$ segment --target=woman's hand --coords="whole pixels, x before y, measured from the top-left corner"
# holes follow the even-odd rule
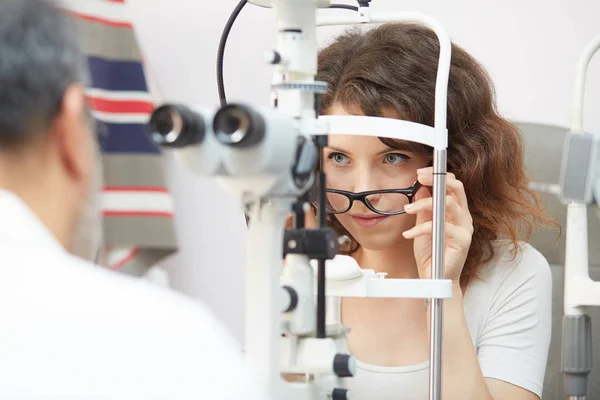
[[[473,221],[469,210],[466,196],[463,185],[453,174],[448,173],[446,180],[446,212],[445,235],[445,279],[451,279],[455,285],[459,285],[460,277],[471,243],[473,232]],[[405,238],[414,240],[414,252],[420,277],[427,279],[431,277],[432,257],[432,218],[433,200],[427,187],[433,186],[433,167],[418,170],[418,180],[424,187],[418,191],[412,204],[405,206],[407,214],[417,215],[415,227],[403,233]]]

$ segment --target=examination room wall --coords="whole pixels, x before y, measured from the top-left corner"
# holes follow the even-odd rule
[[[411,10],[424,12],[440,20],[454,41],[469,51],[488,68],[496,85],[500,110],[513,120],[566,126],[570,124],[573,87],[577,59],[585,45],[600,32],[600,3],[596,0],[580,0],[575,3],[561,0],[507,0],[500,2],[469,0],[402,1],[396,0],[372,0],[373,11]],[[244,274],[246,227],[237,199],[223,192],[214,181],[193,176],[179,166],[167,155],[168,176],[176,207],[176,225],[180,243],[180,252],[166,261],[173,287],[187,294],[206,301],[234,332],[239,339],[243,339]],[[128,0],[131,5],[138,35],[154,81],[163,100],[202,104],[214,108],[218,103],[215,68],[218,41],[223,27],[238,0],[201,1],[193,0]],[[239,18],[230,36],[225,63],[226,88],[229,100],[240,100],[259,105],[268,105],[271,69],[263,64],[263,51],[273,48],[275,25],[271,11],[248,5]],[[600,132],[600,56],[591,63],[586,101],[585,126],[590,130]],[[319,32],[323,43],[340,29],[324,28]]]

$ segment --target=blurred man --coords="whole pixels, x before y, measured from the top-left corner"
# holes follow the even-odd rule
[[[84,98],[86,64],[77,44],[77,35],[67,16],[46,0],[1,0],[0,8],[0,398],[93,399],[264,399],[243,367],[239,349],[226,331],[206,309],[176,294],[104,270],[73,256],[83,221],[93,218],[99,180],[95,166],[99,155],[92,120]]]

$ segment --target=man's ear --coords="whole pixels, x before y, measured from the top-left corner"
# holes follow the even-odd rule
[[[56,139],[61,159],[66,170],[74,179],[79,180],[90,174],[90,159],[93,155],[91,145],[92,136],[91,131],[91,122],[86,119],[86,106],[85,91],[83,85],[75,83],[69,86],[63,95],[60,111],[54,121],[52,134]]]

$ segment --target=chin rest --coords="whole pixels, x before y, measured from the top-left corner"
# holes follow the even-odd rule
[[[452,280],[410,279],[386,279],[386,273],[377,273],[371,269],[361,269],[356,261],[350,256],[337,255],[334,259],[326,261],[326,296],[339,297],[399,298],[421,298],[425,299],[438,298],[450,298],[452,294]],[[314,271],[315,285],[317,280],[318,261],[311,260],[310,264]]]
[[[362,277],[366,274],[366,270],[361,269],[355,259],[349,256],[341,255],[337,255],[331,260],[326,260],[326,280],[331,281],[344,281]],[[317,260],[311,260],[311,264],[316,276],[318,269],[318,264]]]

